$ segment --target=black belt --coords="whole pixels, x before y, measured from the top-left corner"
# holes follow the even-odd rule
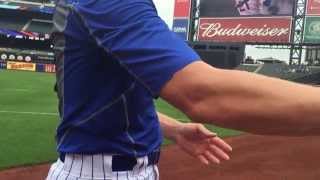
[[[136,157],[120,155],[113,155],[112,158],[112,170],[115,171],[131,171],[137,163],[137,159]],[[160,156],[160,151],[156,151],[147,155],[148,157],[148,165],[154,165],[158,163]],[[65,161],[65,153],[60,153],[59,159],[63,162]]]

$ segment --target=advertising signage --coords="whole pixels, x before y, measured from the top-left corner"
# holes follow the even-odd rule
[[[307,7],[306,12],[307,16],[305,17],[304,36],[304,43],[315,44],[316,44],[320,45],[320,0],[307,0]]]
[[[191,0],[175,0],[174,11],[173,26],[172,28],[173,32],[178,33],[176,34],[184,40],[188,40],[189,25],[190,21],[191,4]]]
[[[320,0],[308,0],[307,3],[307,15],[319,15],[320,17]]]
[[[18,62],[8,61],[7,64],[7,69],[12,70],[20,70],[31,71],[35,71],[36,69],[36,64],[34,63],[26,63]]]
[[[201,18],[200,23],[198,34],[198,39],[202,41],[209,41],[211,40],[219,42],[278,42],[278,43],[290,41],[290,29],[291,23],[290,18],[283,18],[279,19],[271,18],[263,18],[259,19],[255,18],[236,18],[238,19],[230,18]]]
[[[174,32],[180,37],[185,40],[187,40],[188,34],[189,19],[174,19],[173,22],[173,30],[172,28],[173,32]]]
[[[175,0],[174,13],[174,17],[177,18],[185,18],[190,16],[191,0]]]
[[[305,22],[304,39],[304,41],[305,43],[318,44],[320,45],[320,16],[308,16],[307,18],[306,16]]]
[[[221,1],[217,0],[200,0],[200,17],[198,29],[198,40],[203,41],[228,42],[258,42],[262,43],[266,42],[271,43],[286,43],[290,42],[292,19],[293,11],[295,0],[225,0]]]
[[[42,41],[49,40],[50,38],[50,34],[35,32],[19,31],[15,30],[7,29],[0,28],[0,36],[3,36],[9,38],[13,38],[29,40]]]
[[[7,62],[5,61],[0,60],[0,69],[6,69]]]

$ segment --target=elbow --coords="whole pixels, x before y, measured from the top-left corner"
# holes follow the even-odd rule
[[[226,103],[220,102],[217,100],[213,101],[216,103],[212,104],[208,104],[206,100],[201,100],[197,101],[193,101],[188,107],[185,112],[192,121],[200,123],[205,123],[212,124],[224,127],[227,126],[229,120],[233,119],[232,116],[233,113],[231,113],[230,109],[231,108],[224,105]]]
[[[244,101],[240,98],[229,98],[228,96],[220,95],[208,97],[194,101],[190,105],[186,113],[192,121],[196,122],[216,125],[221,127],[235,129],[239,130],[243,130],[245,125],[244,122],[250,121],[250,119],[254,119],[255,114],[242,107],[244,106],[248,107]]]

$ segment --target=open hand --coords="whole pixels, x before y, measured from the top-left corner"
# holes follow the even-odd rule
[[[213,163],[219,164],[223,160],[229,160],[230,158],[228,154],[232,151],[232,147],[225,142],[214,133],[205,128],[202,124],[192,123],[183,123],[179,128],[174,139],[180,148],[186,152],[190,155],[198,159],[203,163],[207,165]]]

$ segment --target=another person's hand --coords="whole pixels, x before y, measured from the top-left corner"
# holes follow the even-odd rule
[[[232,150],[231,146],[225,142],[214,133],[205,128],[202,124],[192,123],[181,123],[179,128],[178,128],[174,138],[173,139],[178,145],[179,147],[190,155],[198,159],[203,163],[207,165],[213,163],[219,164],[221,161],[230,159],[229,154]]]

